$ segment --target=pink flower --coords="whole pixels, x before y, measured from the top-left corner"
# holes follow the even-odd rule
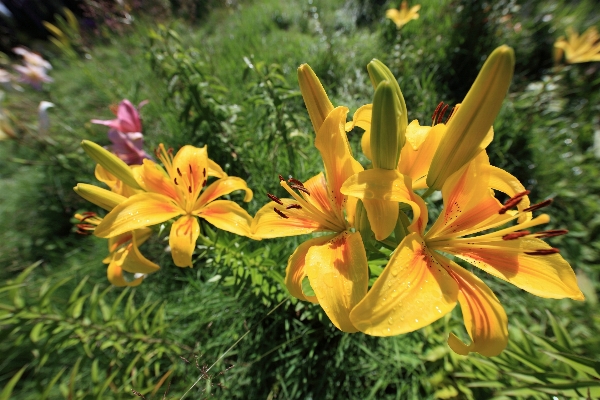
[[[125,99],[119,105],[116,114],[117,118],[112,120],[91,120],[92,123],[104,125],[111,128],[108,133],[108,137],[112,144],[108,149],[126,163],[130,165],[142,164],[144,159],[151,159],[152,157],[143,150],[143,137],[140,117],[138,109],[147,103],[147,101],[141,102],[137,109],[129,100]]]
[[[44,59],[38,54],[30,51],[23,47],[17,47],[12,49],[14,53],[22,56],[26,65],[30,66],[34,66],[46,70],[52,69],[51,65],[48,61]]]
[[[25,66],[19,65],[14,66],[15,70],[20,74],[19,81],[25,83],[29,84],[37,90],[41,90],[42,84],[43,83],[53,82],[53,79],[49,77],[46,73],[44,68],[29,64],[23,65]]]
[[[104,125],[111,127],[111,128],[123,133],[137,133],[141,132],[141,122],[138,110],[129,100],[125,99],[119,104],[116,115],[118,119],[108,120],[99,120],[97,119],[91,120],[92,123]],[[139,106],[140,109],[146,102],[142,102]]]

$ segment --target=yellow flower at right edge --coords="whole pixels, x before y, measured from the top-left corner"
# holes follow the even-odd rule
[[[442,254],[452,254],[491,274],[535,295],[547,298],[583,300],[583,295],[578,287],[575,275],[569,264],[559,255],[557,250],[539,239],[564,234],[562,230],[543,231],[532,233],[527,229],[549,222],[549,217],[544,214],[529,220],[529,213],[548,205],[549,200],[517,212],[512,210],[529,192],[515,194],[504,206],[497,201],[490,188],[493,172],[486,155],[484,151],[471,162],[449,177],[442,188],[444,207],[439,217],[426,234],[421,230],[413,231],[401,242],[384,270],[362,301],[351,311],[350,320],[362,332],[376,336],[391,336],[413,331],[428,325],[450,312],[459,301],[466,327],[472,342],[468,346],[451,333],[447,343],[456,353],[465,355],[472,351],[487,356],[499,355],[508,343],[507,317],[498,299],[483,281]],[[498,228],[523,216],[524,222],[505,228]],[[423,209],[418,217],[425,221],[415,226],[426,226],[427,210]],[[494,229],[498,230],[488,233],[480,233]]]
[[[397,29],[401,28],[406,24],[411,21],[419,18],[418,12],[422,5],[416,5],[408,9],[408,5],[407,1],[403,1],[398,9],[393,8],[386,11],[386,18],[392,20],[396,25]]]
[[[596,27],[592,26],[585,31],[581,36],[570,27],[566,29],[567,39],[561,36],[554,44],[555,50],[555,61],[559,63],[564,53],[565,60],[568,64],[600,61],[600,36],[597,31]]]

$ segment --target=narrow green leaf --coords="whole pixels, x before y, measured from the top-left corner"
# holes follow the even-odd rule
[[[25,365],[11,378],[4,388],[0,394],[0,400],[8,400],[10,397],[15,386],[21,377],[28,365]]]
[[[89,277],[90,276],[85,276],[73,291],[70,296],[68,303],[69,305],[73,303],[78,297]]]
[[[33,343],[37,343],[39,341],[40,337],[40,333],[41,333],[44,326],[44,322],[38,322],[33,328],[30,333],[30,338]]]
[[[573,354],[563,353],[557,353],[546,351],[541,351],[544,353],[553,358],[566,363],[567,364],[577,371],[590,375],[596,378],[600,379],[600,362],[587,358]]]
[[[45,400],[49,397],[50,392],[56,383],[60,378],[67,368],[65,367],[59,371],[46,386],[41,396],[40,400]]]
[[[555,336],[558,344],[566,348],[570,351],[573,351],[572,347],[571,342],[569,335],[564,328],[556,319],[550,312],[549,310],[546,310],[546,314],[547,314],[553,330]]]

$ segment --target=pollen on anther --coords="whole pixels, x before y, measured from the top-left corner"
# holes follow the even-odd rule
[[[552,248],[548,249],[541,249],[533,251],[528,252],[524,252],[525,254],[530,255],[550,255],[555,254],[560,252],[560,250],[556,248]]]
[[[523,210],[525,212],[530,212],[535,211],[539,209],[543,208],[551,204],[553,201],[552,199],[548,199],[546,200],[541,202],[533,205]]]
[[[288,219],[289,217],[285,214],[276,208],[274,208],[274,210],[277,214],[283,218]]]
[[[524,231],[512,232],[514,233],[507,234],[503,236],[502,237],[503,240],[512,240],[517,239],[521,237],[529,235],[532,232],[525,230]]]
[[[298,204],[292,204],[288,206],[287,205],[286,209],[302,209],[302,207]]]
[[[305,193],[310,196],[310,192],[303,186],[298,186],[300,185],[291,184],[290,187],[299,191],[301,191]]]
[[[267,196],[273,201],[281,205],[284,205],[284,203],[277,197],[269,193],[267,193]]]
[[[291,176],[288,180],[288,182],[292,183],[298,186],[304,187],[304,184],[300,181],[292,177]]]
[[[285,180],[282,175],[278,174],[280,175],[278,175],[280,182]]]

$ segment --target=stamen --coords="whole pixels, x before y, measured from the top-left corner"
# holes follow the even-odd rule
[[[301,191],[305,193],[310,196],[310,193],[305,187],[293,184],[289,186],[290,187],[299,191]]]
[[[178,185],[177,178],[174,178],[174,181],[175,185]]]
[[[515,232],[502,236],[503,241],[504,240],[512,240],[517,239],[521,237],[529,235],[531,232],[526,230],[524,231]]]
[[[455,105],[451,110],[449,115],[445,123],[448,124],[450,120],[454,114],[457,108]]]
[[[300,181],[292,177],[291,176],[288,180],[288,182],[299,186],[304,187],[304,184]]]
[[[96,216],[96,214],[92,212],[86,212],[84,213],[83,214],[83,218],[80,219],[81,224],[82,223],[88,219],[92,218]]]
[[[517,194],[505,202],[503,206],[498,212],[498,214],[504,214],[509,210],[514,207],[518,205],[524,196],[528,195],[531,192],[528,190],[525,191]]]
[[[280,182],[285,180],[284,179],[282,176],[282,175],[279,174],[279,178]]]
[[[564,229],[558,229],[554,230],[551,230],[543,231],[535,233],[535,237],[538,238],[546,238],[559,236],[564,235],[568,233],[568,230]]]
[[[433,111],[432,120],[432,126],[435,125],[437,118],[438,113],[441,108],[443,107],[444,103],[442,102],[440,102],[437,106],[434,112]]]
[[[274,208],[274,210],[277,214],[283,218],[288,219],[289,217],[285,214],[276,208]]]
[[[182,174],[179,168],[177,166],[177,173],[178,173],[181,178],[182,176]]]
[[[284,205],[284,203],[277,197],[269,193],[267,193],[267,196],[273,201],[281,205]]]
[[[83,212],[82,215],[87,216],[94,216],[98,215],[94,212],[88,211],[87,212]]]
[[[548,199],[546,200],[541,202],[533,205],[523,210],[523,212],[529,212],[538,210],[545,207],[549,205],[553,202],[553,199]]]
[[[529,252],[525,252],[525,254],[530,255],[550,255],[555,254],[560,252],[560,250],[556,248],[551,248],[549,249],[541,249]]]
[[[302,207],[298,204],[292,204],[288,206],[287,205],[286,209],[302,209]]]
[[[443,120],[443,118],[449,106],[448,104],[445,104],[443,108],[441,110],[438,116],[437,120],[437,124],[440,124]]]
[[[171,147],[167,150],[167,154],[170,155],[173,153],[174,149]]]

